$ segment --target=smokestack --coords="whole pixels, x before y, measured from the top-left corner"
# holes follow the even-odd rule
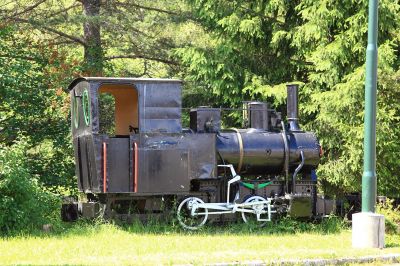
[[[287,86],[287,118],[289,125],[289,130],[292,131],[300,131],[300,129],[298,123],[298,85],[294,84],[290,84],[288,85]]]

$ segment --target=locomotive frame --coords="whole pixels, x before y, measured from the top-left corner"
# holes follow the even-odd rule
[[[314,133],[301,131],[298,125],[298,86],[288,85],[288,114],[287,125],[282,121],[280,113],[270,109],[266,102],[244,102],[243,114],[249,128],[225,130],[221,128],[221,109],[201,107],[190,109],[190,128],[184,129],[181,122],[181,81],[168,79],[102,78],[87,77],[75,79],[69,87],[71,102],[71,123],[78,188],[86,197],[82,201],[62,205],[62,216],[64,220],[75,220],[78,213],[86,217],[93,217],[101,214],[107,218],[117,217],[146,219],[153,216],[163,216],[171,210],[173,202],[184,203],[180,205],[191,218],[197,218],[196,208],[226,208],[212,220],[235,220],[237,208],[246,209],[241,213],[252,213],[260,223],[271,219],[271,213],[284,213],[294,217],[309,218],[313,216],[326,214],[326,210],[318,209],[315,171],[321,155],[321,148]],[[100,104],[103,93],[113,98],[113,111],[102,110]],[[102,129],[102,121],[111,111],[114,125],[112,134]],[[180,219],[181,226],[191,229],[198,228],[187,224]],[[230,169],[231,177],[217,165]],[[245,202],[252,197],[257,197],[257,203]],[[260,214],[267,214],[267,219],[260,219]]]

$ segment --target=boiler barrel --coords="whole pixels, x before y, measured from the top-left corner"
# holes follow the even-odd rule
[[[221,132],[217,136],[217,150],[219,157],[219,164],[233,164],[237,170],[241,162],[239,174],[243,175],[255,175],[280,174],[284,171],[285,151],[284,135],[281,133],[250,130],[240,130],[237,132],[232,131],[226,132]],[[313,169],[318,165],[320,157],[320,146],[314,134],[309,132],[288,132],[287,137],[289,149],[289,167],[292,172],[301,161],[301,157],[300,152],[303,151],[305,160],[303,171]]]

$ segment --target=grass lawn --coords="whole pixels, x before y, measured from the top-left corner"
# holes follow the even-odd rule
[[[77,224],[70,226],[65,226],[50,234],[40,233],[4,238],[0,238],[0,264],[29,264],[52,265],[56,264],[103,265],[141,265],[164,264],[200,264],[216,262],[227,262],[257,260],[268,261],[285,258],[325,258],[348,257],[394,253],[400,253],[400,235],[390,235],[386,237],[386,243],[388,247],[382,250],[370,249],[360,250],[351,248],[351,231],[345,230],[335,233],[290,233],[280,234],[262,230],[237,230],[239,225],[235,225],[223,227],[214,227],[196,233],[180,231],[176,229],[146,230],[137,226],[121,227],[110,224],[88,225]]]

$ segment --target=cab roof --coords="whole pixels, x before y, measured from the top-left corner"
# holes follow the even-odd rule
[[[83,81],[100,81],[116,83],[120,82],[143,83],[182,83],[182,81],[177,79],[152,78],[138,78],[118,77],[79,77],[72,81],[68,88],[69,91],[73,89],[77,84]]]

